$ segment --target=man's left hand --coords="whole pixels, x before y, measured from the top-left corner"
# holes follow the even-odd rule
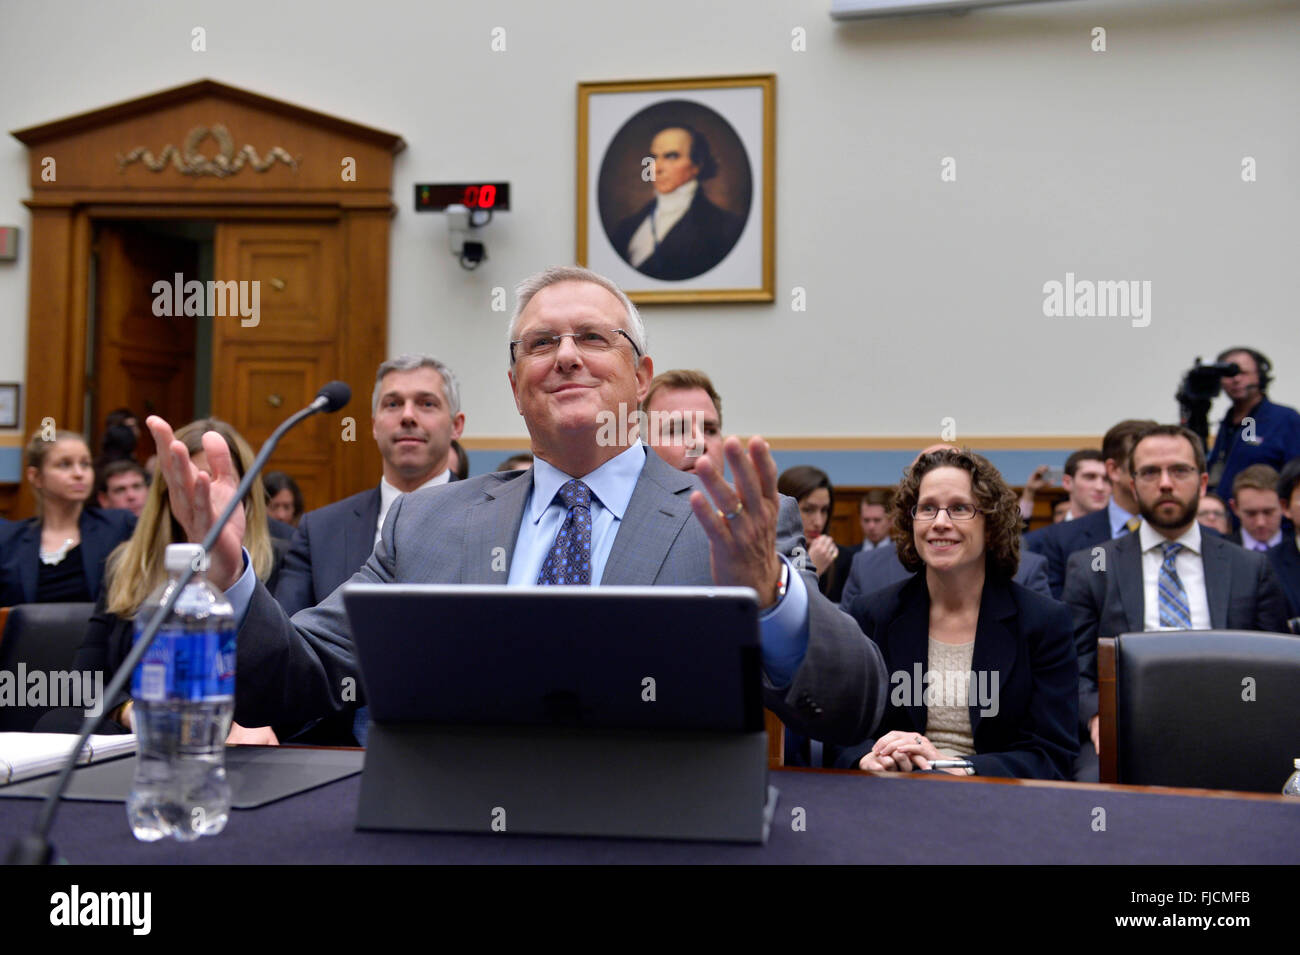
[[[776,552],[776,532],[780,501],[777,491],[777,469],[766,442],[758,435],[750,439],[747,454],[738,437],[730,436],[724,443],[724,453],[736,480],[734,488],[723,479],[721,471],[707,455],[701,458],[694,469],[709,494],[693,492],[689,502],[709,539],[712,575],[715,583],[724,586],[748,586],[758,592],[761,607],[769,607],[776,602],[781,562]]]

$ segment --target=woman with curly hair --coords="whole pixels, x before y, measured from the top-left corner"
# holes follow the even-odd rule
[[[905,474],[893,501],[893,536],[901,562],[915,576],[879,591],[855,606],[857,622],[881,650],[891,676],[891,696],[876,738],[842,752],[837,765],[880,771],[940,770],[955,773],[1068,780],[1077,751],[1077,664],[1070,613],[1065,605],[1020,586],[1012,580],[1019,562],[1021,520],[1016,496],[988,460],[968,450],[945,447],[923,452]]]

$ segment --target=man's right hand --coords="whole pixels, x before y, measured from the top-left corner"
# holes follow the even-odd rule
[[[1100,754],[1099,739],[1099,714],[1094,714],[1089,722],[1089,731],[1092,743],[1095,751],[1098,755]]]
[[[198,468],[191,460],[186,445],[175,438],[171,426],[159,416],[150,416],[145,421],[156,442],[159,474],[166,482],[171,511],[185,532],[188,542],[201,543],[237,490],[239,481],[225,440],[216,432],[206,432],[201,439],[211,474]],[[243,504],[237,507],[209,553],[210,562],[208,578],[216,586],[225,591],[237,581],[243,569],[242,549],[245,524]]]

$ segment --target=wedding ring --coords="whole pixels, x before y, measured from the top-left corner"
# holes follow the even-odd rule
[[[735,520],[743,512],[744,508],[743,502],[738,502],[734,510],[723,515],[728,520]]]

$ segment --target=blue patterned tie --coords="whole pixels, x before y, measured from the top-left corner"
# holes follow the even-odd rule
[[[1162,627],[1190,629],[1191,625],[1190,611],[1187,593],[1178,575],[1175,564],[1176,555],[1182,548],[1181,543],[1164,543],[1164,557],[1157,580],[1159,603],[1159,623]]]
[[[591,551],[592,529],[590,489],[581,481],[574,479],[564,484],[557,493],[568,509],[567,515],[543,564],[537,583],[541,585],[570,584],[590,585],[592,581]]]

